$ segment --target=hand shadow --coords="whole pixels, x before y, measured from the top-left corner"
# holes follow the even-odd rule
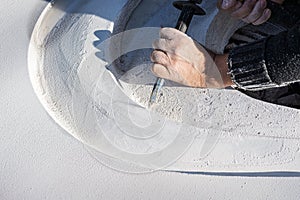
[[[111,72],[118,82],[120,81],[124,82],[128,84],[147,85],[153,85],[157,79],[151,71],[152,63],[150,57],[153,50],[152,48],[144,48],[131,51],[119,56],[120,57],[114,56],[119,53],[114,50],[117,46],[117,51],[124,45],[122,37],[110,39],[114,37],[110,31],[104,30],[99,30],[94,32],[94,35],[99,39],[93,42],[93,46],[99,50],[95,54],[99,59],[108,63],[108,65],[104,67]],[[170,81],[166,80],[165,86],[170,87],[186,87],[186,86]],[[119,44],[113,44],[117,42]]]

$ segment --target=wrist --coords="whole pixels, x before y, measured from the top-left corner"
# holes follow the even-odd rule
[[[220,73],[224,84],[224,87],[227,87],[235,85],[232,80],[230,75],[228,73],[228,63],[227,65],[228,58],[228,54],[224,54],[220,55],[219,54],[214,56],[214,62],[215,62]]]

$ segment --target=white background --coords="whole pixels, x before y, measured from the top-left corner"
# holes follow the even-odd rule
[[[47,2],[40,0],[2,0],[0,7],[0,18],[1,22],[0,37],[0,128],[1,133],[0,142],[0,200],[21,199],[147,199],[300,199],[300,177],[275,177],[211,176],[196,174],[183,174],[164,172],[160,172],[144,175],[135,175],[119,173],[103,166],[90,156],[83,146],[59,127],[45,112],[34,93],[30,83],[27,68],[27,50],[31,33],[37,19]]]

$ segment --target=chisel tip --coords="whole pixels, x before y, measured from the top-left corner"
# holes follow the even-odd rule
[[[149,109],[153,108],[151,107],[156,103],[157,97],[157,96],[163,86],[165,81],[163,80],[165,79],[158,78],[153,88],[150,99],[148,106]]]

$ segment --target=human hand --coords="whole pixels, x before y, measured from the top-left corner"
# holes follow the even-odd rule
[[[223,75],[227,76],[228,79],[227,71],[221,72],[215,64],[211,55],[214,56],[213,54],[209,54],[203,47],[185,34],[173,28],[162,28],[160,32],[160,38],[153,43],[154,50],[151,56],[151,59],[153,63],[152,71],[156,76],[186,85],[192,87],[198,87],[221,88],[225,87],[223,80],[224,79]]]
[[[231,15],[231,16],[242,20],[247,23],[251,23],[254,25],[259,25],[267,21],[271,16],[271,11],[267,6],[267,1],[265,0],[219,0],[218,3],[218,8],[222,10],[228,11]],[[276,3],[281,4],[285,1],[283,0],[271,0]]]

